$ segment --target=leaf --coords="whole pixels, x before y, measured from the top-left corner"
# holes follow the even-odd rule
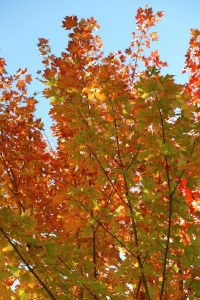
[[[69,30],[77,26],[78,22],[77,22],[78,20],[76,16],[69,16],[65,17],[65,18],[63,22],[63,27],[68,30]]]
[[[22,80],[18,80],[17,84],[17,88],[21,91],[25,91],[25,82]]]

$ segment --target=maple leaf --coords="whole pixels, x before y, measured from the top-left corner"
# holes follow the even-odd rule
[[[4,59],[2,58],[0,58],[0,73],[1,73],[5,72],[5,68],[6,64]]]
[[[17,84],[16,85],[19,90],[24,91],[25,91],[25,82],[22,80],[18,80]]]
[[[162,11],[158,11],[157,14],[158,17],[162,17],[164,14],[164,12]]]
[[[76,16],[69,16],[65,17],[65,18],[62,23],[63,23],[63,27],[68,30],[70,30],[78,25],[78,21],[77,23],[78,20]]]
[[[39,46],[48,44],[48,40],[44,38],[40,38],[38,39],[39,41],[38,47]]]
[[[153,32],[150,34],[152,39],[153,40],[155,41],[158,40],[157,33],[155,32]]]
[[[25,82],[29,84],[31,83],[32,79],[31,75],[26,75],[24,79]]]

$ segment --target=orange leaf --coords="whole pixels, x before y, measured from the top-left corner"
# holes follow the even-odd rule
[[[78,22],[77,24],[77,17],[75,16],[69,16],[65,17],[65,18],[63,22],[63,27],[68,30],[72,29],[72,28],[77,26]]]
[[[24,91],[25,91],[25,84],[23,80],[18,80],[17,85],[16,85],[19,90]]]

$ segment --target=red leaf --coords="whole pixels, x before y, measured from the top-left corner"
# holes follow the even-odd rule
[[[67,16],[62,23],[63,23],[63,27],[68,30],[72,29],[72,28],[77,26],[78,22],[77,21],[77,17],[75,16]]]

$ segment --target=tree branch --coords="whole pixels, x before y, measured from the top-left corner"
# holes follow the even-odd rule
[[[0,230],[9,243],[20,258],[23,262],[30,272],[41,285],[45,290],[51,299],[57,300],[56,299],[56,298],[47,286],[36,273],[31,267],[28,263],[24,257],[18,249],[17,247],[12,241],[8,235],[1,226],[0,229]]]
[[[120,160],[121,169],[123,176],[124,181],[125,193],[127,198],[129,210],[130,211],[131,223],[133,231],[134,241],[135,246],[137,247],[139,246],[137,229],[135,220],[134,216],[134,212],[132,204],[129,197],[129,189],[124,168],[124,165],[121,156],[119,143],[118,130],[117,121],[115,113],[115,110],[111,99],[109,99],[111,106],[113,117],[114,128],[115,128],[116,145],[118,156],[119,162]],[[140,253],[137,253],[136,258],[138,262],[141,274],[142,280],[144,285],[146,296],[148,300],[150,299],[150,297],[146,280],[143,270],[143,262],[142,264]],[[131,163],[129,166],[129,168],[133,161],[133,159]]]

